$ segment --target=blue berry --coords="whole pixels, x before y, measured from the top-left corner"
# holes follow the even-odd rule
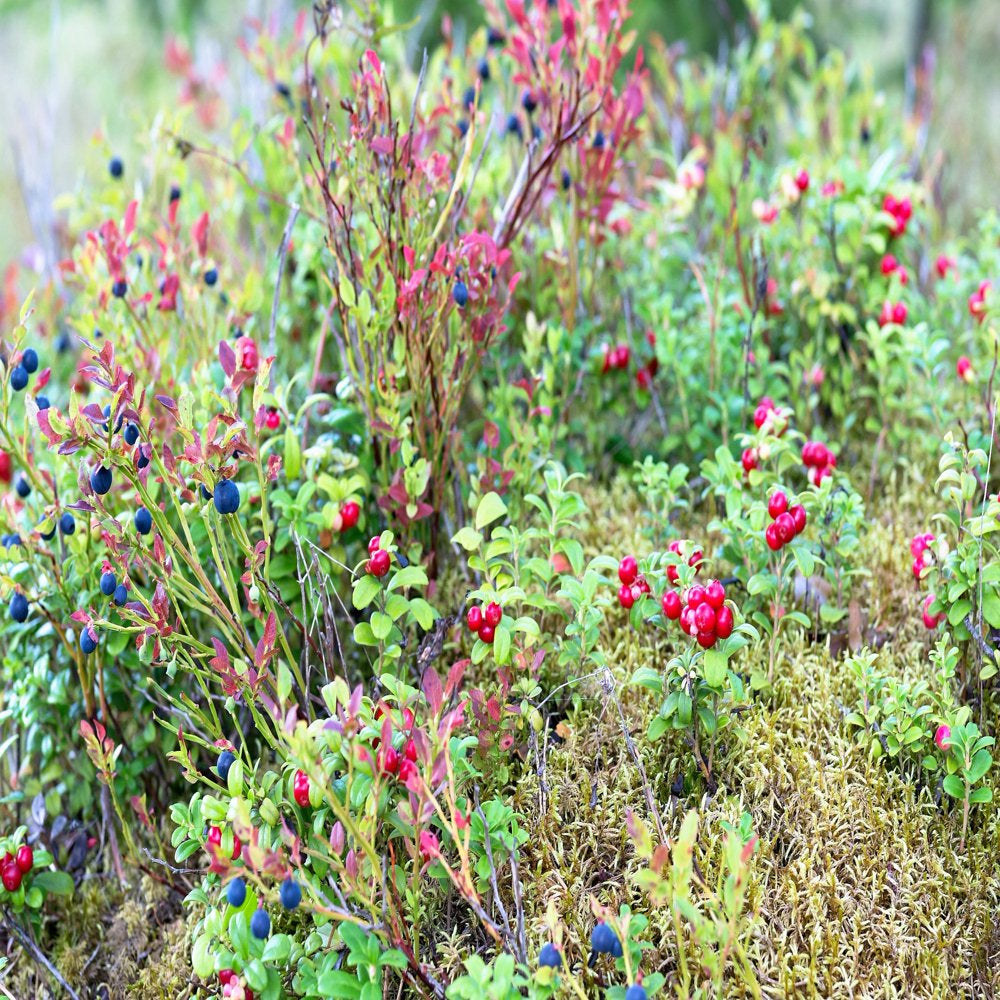
[[[139,430],[138,426],[130,422],[126,427],[124,433],[124,439],[127,445],[134,446],[138,440],[139,436]]]
[[[205,284],[210,287],[212,287],[217,283],[218,277],[218,272],[214,267],[205,272],[204,277]]]
[[[94,492],[99,495],[105,495],[110,491],[112,484],[112,475],[111,470],[102,465],[92,471],[90,478],[90,485]]]
[[[253,915],[250,922],[250,927],[251,933],[255,938],[264,939],[269,935],[271,923],[269,916],[263,909],[257,909]]]
[[[59,334],[56,344],[57,353],[64,353],[72,347],[72,338],[68,331],[62,330]]]
[[[229,884],[226,895],[229,905],[234,908],[238,908],[242,906],[246,897],[246,886],[243,878],[235,878]]]
[[[86,655],[93,653],[98,644],[96,636],[96,631],[91,627],[85,627],[82,631],[80,636],[79,643],[82,652]]]
[[[284,908],[290,910],[294,910],[299,906],[302,896],[301,888],[293,878],[289,877],[282,883],[279,893],[281,903]]]
[[[522,99],[522,106],[527,114],[531,115],[537,108],[537,102],[533,94],[530,90],[524,92]]]
[[[561,954],[551,942],[544,944],[539,954],[538,963],[540,967],[560,968],[562,965],[562,958]]]
[[[29,609],[28,602],[23,594],[16,592],[11,597],[9,608],[9,612],[12,619],[17,622],[24,622],[27,618]]]
[[[627,989],[625,996],[625,1000],[647,1000],[647,993],[644,987],[640,983],[635,983]]]
[[[227,780],[229,771],[236,758],[231,751],[225,750],[220,753],[217,762],[216,767],[218,775],[223,781]]]
[[[116,589],[117,583],[114,573],[110,572],[104,572],[100,578],[100,591],[106,596],[111,596]]]
[[[464,139],[468,132],[469,124],[466,119],[459,119],[457,123],[458,130],[461,137]]]
[[[488,60],[484,57],[480,61],[477,68],[478,75],[483,82],[486,82],[490,80],[491,74],[490,68]]]
[[[121,607],[127,602],[128,596],[128,591],[126,586],[123,582],[115,588],[113,595],[113,601],[116,606]]]
[[[10,378],[10,383],[13,390],[18,392],[22,390],[27,386],[29,378],[27,370],[23,364],[17,364],[11,369]]]
[[[208,490],[204,484],[200,484],[199,488],[200,494],[203,500],[207,501],[212,499],[212,493],[208,491]]]
[[[463,281],[459,280],[455,284],[453,288],[453,299],[456,305],[460,308],[464,308],[468,301],[468,291],[467,287]]]
[[[475,87],[471,86],[465,90],[463,97],[463,106],[468,109],[470,109],[475,105],[476,99],[476,94]]]
[[[150,459],[141,450],[136,460],[136,469],[141,470],[148,466]]]
[[[563,168],[561,176],[561,185],[563,190],[565,191],[569,190],[572,181],[569,169]]]
[[[36,398],[37,409],[41,411],[50,408],[50,401],[45,395],[38,395]]]
[[[29,374],[33,374],[37,371],[39,363],[37,352],[32,348],[26,348],[22,355],[21,363]]]
[[[118,179],[123,176],[124,168],[122,160],[119,157],[115,156],[110,159],[108,166],[109,173],[113,178]]]
[[[42,530],[41,525],[47,523],[43,520],[42,522],[39,522],[39,533],[41,538],[46,541],[50,540],[54,537],[56,530],[56,526],[53,522],[50,529],[48,532]]]
[[[602,922],[595,925],[591,937],[591,949],[596,954],[610,954],[617,958],[622,956],[622,947],[617,935],[608,924]]]
[[[123,278],[119,278],[112,284],[112,295],[117,298],[122,298],[126,295],[127,289],[127,281]]]
[[[137,532],[141,535],[146,535],[151,531],[152,525],[152,519],[150,511],[144,507],[137,510],[134,516],[134,525]]]
[[[31,492],[31,485],[28,479],[23,474],[19,474],[15,483],[15,489],[19,497],[23,499],[28,497]]]
[[[593,141],[593,148],[597,150],[603,149],[605,144],[605,137],[602,130],[598,130],[595,135]]]
[[[227,515],[236,513],[240,504],[240,497],[238,488],[235,483],[227,479],[222,479],[216,486],[213,499],[216,509],[220,514]]]
[[[487,34],[487,44],[492,47],[495,47],[503,44],[505,40],[505,36],[502,31],[494,27],[489,27]]]
[[[73,516],[70,512],[65,512],[60,516],[59,527],[63,535],[72,535],[75,531],[75,520]]]
[[[182,191],[177,184],[171,186],[169,193],[169,199],[170,203],[180,200]]]

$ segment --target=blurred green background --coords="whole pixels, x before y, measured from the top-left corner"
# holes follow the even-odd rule
[[[292,19],[303,3],[290,0],[0,0],[0,185],[0,264],[9,260],[53,223],[52,202],[56,195],[74,187],[83,171],[103,170],[108,148],[125,149],[130,136],[147,130],[158,108],[174,103],[181,85],[163,67],[166,37],[177,34],[191,47],[198,71],[208,77],[223,60],[236,68],[223,85],[224,96],[240,98],[249,75],[241,74],[234,44],[247,17]],[[952,222],[967,224],[986,208],[1000,206],[994,174],[1000,155],[1000,0],[804,0],[818,45],[843,47],[864,65],[893,106],[904,107],[909,85],[907,67],[926,40],[935,45],[935,109],[927,147],[944,154],[944,192]],[[652,29],[695,50],[716,54],[734,40],[746,15],[743,4],[730,0],[634,0],[636,26],[642,34]],[[443,13],[452,15],[459,38],[482,21],[481,5],[475,0],[401,0],[384,6],[391,21],[418,21],[409,38],[412,53],[435,36]],[[794,0],[773,0],[772,11],[785,15],[795,4]]]

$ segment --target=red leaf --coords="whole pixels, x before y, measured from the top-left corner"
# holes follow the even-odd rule
[[[227,341],[222,341],[219,345],[219,360],[224,372],[228,378],[232,378],[236,368],[236,363],[235,354],[231,347]]]

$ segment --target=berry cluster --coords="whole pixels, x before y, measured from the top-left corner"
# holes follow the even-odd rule
[[[905,324],[908,314],[908,308],[905,302],[900,301],[894,303],[889,300],[884,300],[879,316],[879,325],[883,327],[892,324],[901,325]]]
[[[11,893],[15,892],[20,888],[23,877],[33,869],[34,859],[32,848],[26,844],[19,847],[14,854],[6,852],[0,860],[0,878],[5,891]]]
[[[804,507],[800,504],[789,505],[788,497],[783,490],[776,490],[768,500],[768,513],[772,520],[765,530],[765,539],[768,546],[772,551],[777,551],[789,543],[804,530],[807,522],[807,515]]]
[[[689,566],[694,568],[697,573],[703,558],[703,551],[695,545],[675,540],[669,543],[668,550],[686,560]],[[667,575],[670,583],[677,583],[679,574],[676,565],[667,565]]]
[[[986,297],[992,286],[990,281],[986,280],[981,282],[977,290],[970,295],[968,299],[968,310],[971,317],[982,323],[986,312]]]
[[[711,580],[705,586],[695,585],[689,588],[683,596],[674,590],[666,590],[661,599],[662,612],[668,619],[678,621],[683,631],[696,639],[703,648],[711,648],[720,639],[725,639],[731,634],[734,622],[732,610],[725,604],[726,594],[724,586],[718,580]]]
[[[894,218],[889,230],[893,236],[898,237],[904,234],[912,214],[912,204],[910,198],[906,197],[899,199],[888,193],[883,200],[882,210]]]
[[[933,563],[933,555],[928,548],[935,539],[934,535],[928,532],[914,536],[910,543],[910,550],[913,557],[912,572],[915,579],[920,580],[925,569]]]
[[[241,995],[246,1000],[254,1000],[255,995],[251,988],[245,984],[244,980],[231,969],[224,969],[219,971],[218,975],[219,981],[222,986],[222,997],[227,998]]]
[[[494,641],[496,627],[500,624],[503,614],[502,607],[496,602],[489,602],[485,607],[477,605],[470,607],[466,616],[467,627],[484,642],[490,644]]]
[[[621,559],[618,570],[618,574],[621,585],[618,592],[618,597],[620,605],[627,610],[632,608],[635,603],[642,595],[650,593],[650,587],[644,576],[639,573],[637,561],[634,556],[628,555]]]
[[[809,482],[815,486],[819,486],[823,479],[832,476],[837,463],[836,457],[828,447],[821,442],[809,440],[803,445],[801,456],[802,463],[807,467]]]
[[[788,427],[792,413],[790,409],[776,406],[772,398],[763,397],[754,411],[754,426],[765,433],[780,437],[784,434]]]
[[[382,578],[388,573],[391,562],[391,556],[388,550],[382,548],[380,536],[373,536],[370,540],[368,546],[369,558],[366,563],[366,572],[378,578]]]
[[[624,370],[628,368],[630,357],[630,347],[625,344],[619,344],[612,348],[606,343],[601,346],[602,354],[601,374],[606,374],[612,370]]]
[[[10,369],[10,383],[13,390],[18,392],[26,388],[29,381],[29,377],[37,371],[39,363],[37,352],[31,348],[27,348],[22,353],[20,361]]]

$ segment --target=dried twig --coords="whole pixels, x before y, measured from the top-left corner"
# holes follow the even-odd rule
[[[31,938],[25,932],[17,922],[3,915],[2,920],[3,925],[9,929],[18,940],[27,953],[37,962],[43,966],[73,1000],[80,1000],[79,996]]]

